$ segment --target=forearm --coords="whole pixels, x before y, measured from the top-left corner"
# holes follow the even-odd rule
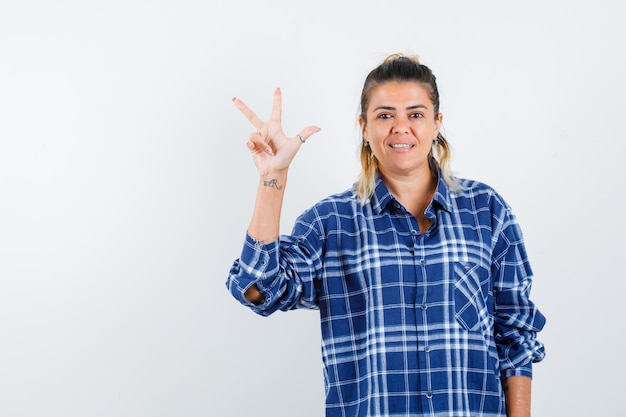
[[[248,234],[254,239],[264,244],[270,243],[276,240],[279,235],[281,213],[287,177],[287,169],[276,173],[271,173],[260,178],[259,181],[254,209],[248,230]]]
[[[270,243],[274,241],[279,237],[280,227],[280,219],[287,177],[287,169],[280,172],[262,176],[259,180],[254,210],[248,229],[248,234],[255,240],[264,244]],[[251,302],[255,304],[261,303],[265,298],[255,285],[253,285],[245,292],[244,296]]]
[[[524,376],[512,376],[503,381],[503,386],[505,394],[507,417],[530,417],[531,413],[531,378]]]

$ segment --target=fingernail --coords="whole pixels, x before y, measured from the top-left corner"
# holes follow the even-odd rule
[[[272,148],[266,148],[266,153],[269,155],[273,155],[273,153],[271,149]]]

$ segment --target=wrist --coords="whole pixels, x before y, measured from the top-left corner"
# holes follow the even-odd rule
[[[260,186],[267,188],[272,188],[278,190],[283,190],[286,184],[287,176],[287,170],[283,170],[277,171],[270,172],[260,176]]]
[[[281,169],[268,171],[260,174],[260,179],[263,180],[279,179],[286,178],[288,173],[288,169],[286,167],[285,169]]]

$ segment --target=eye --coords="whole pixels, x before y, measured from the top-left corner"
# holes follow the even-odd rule
[[[424,116],[423,114],[419,113],[413,113],[409,116],[412,118],[423,118]]]
[[[388,119],[392,117],[393,116],[389,113],[382,113],[377,116],[378,119]]]

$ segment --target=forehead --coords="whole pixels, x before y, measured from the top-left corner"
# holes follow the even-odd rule
[[[426,84],[415,82],[404,82],[390,81],[379,85],[373,88],[370,93],[368,110],[372,110],[380,106],[399,107],[405,107],[417,105],[423,105],[432,110],[433,104],[429,92],[429,88]]]

